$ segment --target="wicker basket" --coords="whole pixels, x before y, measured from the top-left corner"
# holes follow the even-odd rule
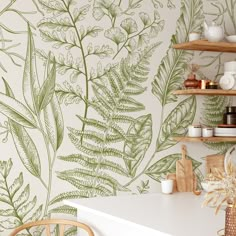
[[[214,173],[216,168],[217,169],[219,170],[217,171],[221,171],[224,172],[224,155],[209,155],[207,156],[206,157],[206,174]]]
[[[236,234],[236,206],[234,205],[228,205],[226,209],[225,224],[225,236],[235,236]]]

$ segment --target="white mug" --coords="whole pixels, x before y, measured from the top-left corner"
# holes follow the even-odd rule
[[[193,32],[189,34],[189,41],[199,40],[201,35],[200,34],[200,33]]]
[[[162,193],[169,194],[171,194],[173,191],[173,180],[171,179],[164,179],[166,180],[161,180],[161,185]]]

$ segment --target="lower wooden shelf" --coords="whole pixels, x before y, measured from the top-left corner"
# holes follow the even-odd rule
[[[180,136],[176,136],[172,138],[176,141],[187,142],[236,142],[236,137],[196,137]]]

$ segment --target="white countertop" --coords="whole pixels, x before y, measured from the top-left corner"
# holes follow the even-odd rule
[[[224,228],[224,211],[220,211],[216,216],[213,208],[206,207],[202,208],[201,206],[203,201],[203,194],[200,196],[196,196],[191,193],[177,193],[169,195],[159,194],[132,195],[128,196],[103,197],[65,201],[66,204],[91,213],[105,217],[111,218],[115,221],[142,227],[148,228],[155,231],[165,233],[166,235],[177,236],[216,236],[218,230]]]

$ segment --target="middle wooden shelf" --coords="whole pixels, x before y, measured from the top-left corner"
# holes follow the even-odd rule
[[[236,90],[230,90],[214,89],[184,89],[180,90],[175,90],[173,93],[176,95],[215,95],[220,96],[218,95],[231,96],[236,96]]]

